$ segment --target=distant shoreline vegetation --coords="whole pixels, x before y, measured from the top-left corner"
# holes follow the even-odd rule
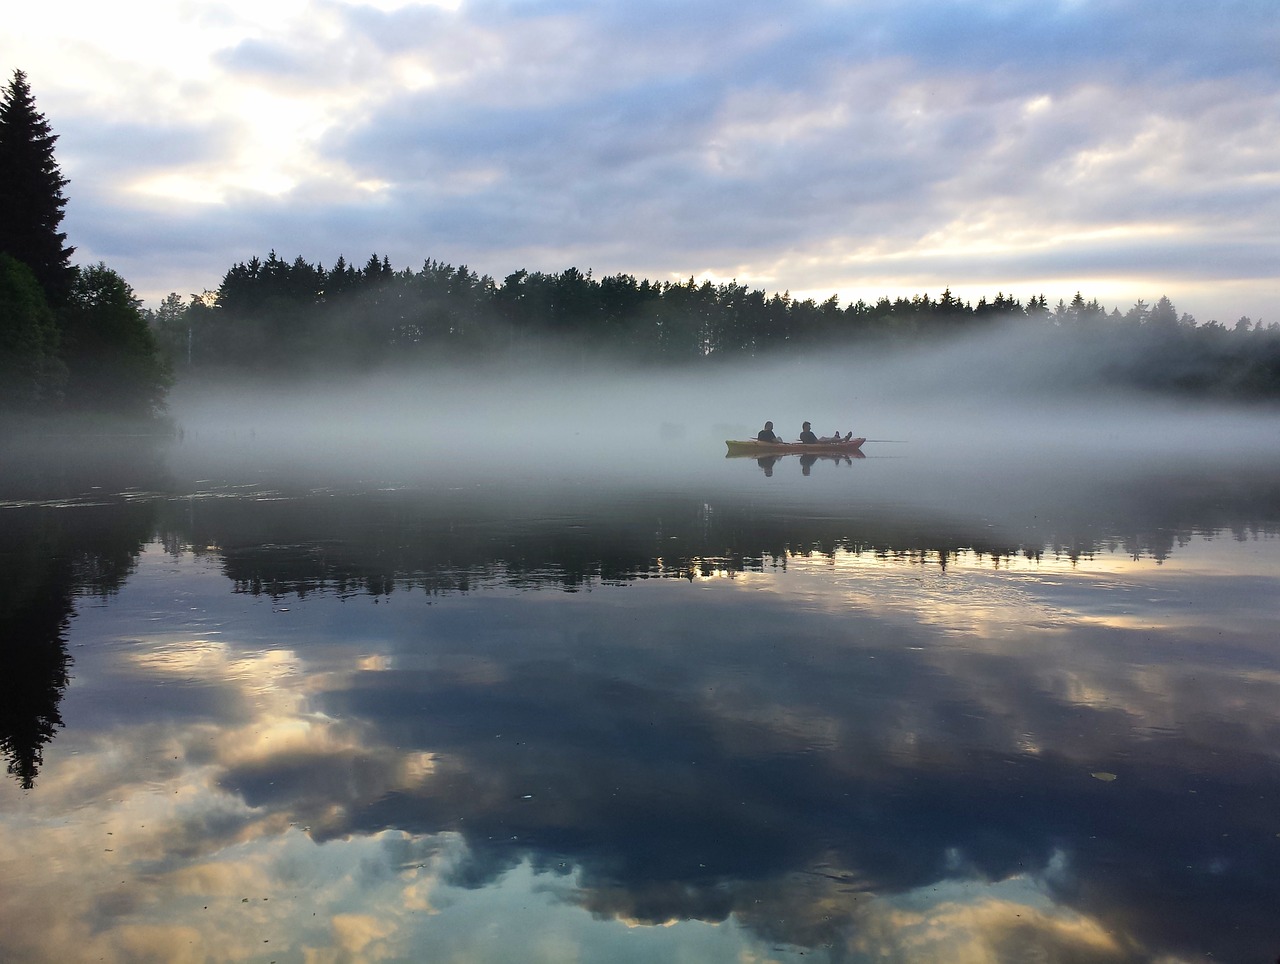
[[[190,297],[169,294],[157,311],[143,310],[176,375],[282,375],[526,359],[546,346],[582,360],[614,355],[636,364],[682,365],[791,356],[852,346],[912,349],[964,335],[1013,327],[1019,336],[1007,344],[1009,374],[1195,396],[1240,399],[1280,399],[1280,327],[1241,317],[1230,328],[1214,320],[1200,325],[1163,296],[1153,306],[1140,301],[1123,314],[1081,296],[1050,306],[1044,294],[1024,302],[1000,293],[975,305],[944,293],[841,305],[835,296],[819,302],[749,288],[736,282],[655,282],[620,273],[597,278],[574,267],[555,274],[518,270],[499,282],[466,268],[428,259],[419,271],[393,269],[386,257],[371,256],[361,269],[340,258],[330,270],[302,259],[284,260],[273,251],[264,259],[255,257],[228,269],[217,291]],[[1029,338],[1038,342],[1034,359],[1017,356]],[[983,374],[1001,370],[996,359]]]

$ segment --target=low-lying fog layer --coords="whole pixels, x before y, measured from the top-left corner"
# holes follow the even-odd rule
[[[1280,451],[1280,419],[1274,409],[1233,408],[1071,389],[1069,384],[1038,385],[1029,373],[1044,370],[1035,340],[988,334],[938,349],[889,354],[840,352],[806,358],[677,371],[633,369],[589,361],[532,363],[523,370],[451,370],[255,388],[209,386],[176,390],[171,409],[183,433],[174,464],[180,474],[223,476],[232,471],[406,482],[443,476],[499,474],[535,479],[623,477],[637,482],[695,477],[724,459],[724,439],[750,438],[770,419],[782,437],[794,440],[807,419],[820,436],[838,431],[866,437],[865,456],[903,458],[931,473],[937,486],[969,474],[1036,465],[1130,466],[1143,461],[1268,460]]]

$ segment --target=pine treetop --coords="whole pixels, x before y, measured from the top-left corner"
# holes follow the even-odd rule
[[[0,95],[0,250],[23,262],[33,271],[52,303],[61,303],[69,288],[73,270],[69,259],[75,248],[66,245],[67,234],[59,230],[67,201],[62,192],[68,181],[61,173],[53,153],[57,139],[44,115],[38,111],[25,74],[22,70],[15,70],[12,79]]]

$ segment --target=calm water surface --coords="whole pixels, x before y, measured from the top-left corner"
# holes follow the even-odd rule
[[[0,521],[0,575],[6,670],[0,686],[0,733],[10,773],[0,790],[0,959],[16,961],[1019,961],[1275,961],[1280,942],[1280,461],[1263,458],[927,452],[884,442],[858,460],[733,460],[700,439],[634,467],[522,455],[468,467],[436,459],[391,466],[371,456],[321,471],[245,436],[239,463],[204,457],[201,440],[7,452]]]

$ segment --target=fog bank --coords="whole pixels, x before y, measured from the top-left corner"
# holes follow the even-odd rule
[[[784,438],[795,439],[806,419],[820,435],[846,431],[868,438],[866,456],[941,456],[962,461],[1001,454],[1036,460],[1062,455],[1137,458],[1178,452],[1189,458],[1228,457],[1248,460],[1280,450],[1280,419],[1274,409],[1180,402],[1107,390],[1082,378],[1041,379],[1050,359],[1036,355],[1050,349],[1034,335],[992,331],[939,347],[902,352],[844,351],[808,357],[673,370],[632,367],[579,357],[531,359],[529,366],[391,373],[360,378],[256,385],[179,385],[170,404],[188,451],[236,461],[249,454],[264,465],[367,466],[396,474],[463,464],[478,469],[566,467],[575,472],[645,474],[657,459],[664,475],[721,455],[725,438],[752,438],[767,419]]]

